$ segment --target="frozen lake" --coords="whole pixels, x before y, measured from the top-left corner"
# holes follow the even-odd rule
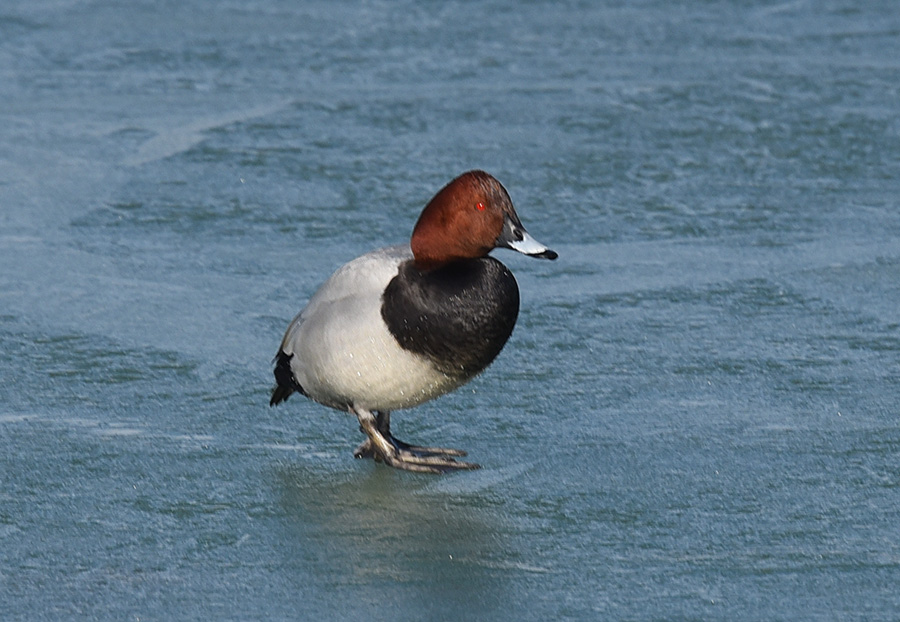
[[[0,10],[0,619],[68,619],[553,620],[897,620],[900,609],[900,18],[895,2],[508,2],[136,2],[13,0]],[[351,456],[361,437],[355,419],[299,398],[269,409],[272,358],[288,322],[332,269],[367,250],[406,240],[424,203],[447,181],[471,167],[487,169],[507,187],[528,230],[561,255],[552,263],[495,251],[519,279],[523,306],[512,339],[487,373],[455,393],[393,417],[398,437],[465,448],[484,469],[438,477],[398,472]]]

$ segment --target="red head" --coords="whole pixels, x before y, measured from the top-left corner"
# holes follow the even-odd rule
[[[505,247],[537,257],[555,259],[557,254],[540,244],[526,232],[520,221],[507,191],[494,177],[483,171],[475,170],[462,174],[439,191],[424,209],[413,231],[411,245],[417,267],[424,270],[436,268],[456,260],[483,257],[496,247]]]

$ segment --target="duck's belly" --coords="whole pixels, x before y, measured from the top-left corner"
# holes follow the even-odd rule
[[[294,361],[304,363],[295,367],[295,376],[309,397],[324,404],[341,410],[351,405],[372,410],[393,410],[417,405],[443,394],[462,384],[460,379],[455,379],[440,371],[426,358],[403,349],[385,326],[378,309],[351,309],[337,301],[318,309],[315,315],[305,319],[298,336]]]

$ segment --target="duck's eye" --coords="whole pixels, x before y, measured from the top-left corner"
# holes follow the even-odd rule
[[[482,202],[478,202],[475,206],[476,210],[480,211],[484,211],[485,209],[485,204]]]

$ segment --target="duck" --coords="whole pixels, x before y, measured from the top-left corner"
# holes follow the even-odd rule
[[[288,326],[273,362],[275,383],[269,404],[276,407],[296,392],[319,404],[354,415],[367,439],[354,450],[355,458],[368,458],[401,470],[442,474],[450,471],[481,468],[478,464],[458,459],[467,455],[464,450],[407,444],[393,436],[390,427],[390,412],[415,407],[457,389],[485,370],[501,351],[511,335],[518,316],[520,300],[517,281],[506,266],[488,253],[503,247],[536,258],[555,260],[559,255],[536,240],[524,228],[507,190],[495,177],[481,170],[470,170],[450,181],[427,203],[413,228],[410,243],[373,250],[341,266],[322,284]]]

